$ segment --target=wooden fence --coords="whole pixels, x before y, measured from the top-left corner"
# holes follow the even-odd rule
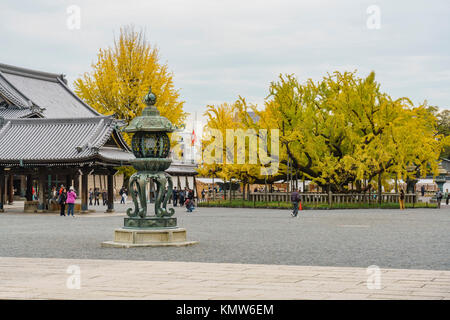
[[[359,194],[353,193],[346,194],[326,193],[299,193],[301,200],[303,204],[339,204],[362,203],[378,203],[378,194],[374,193]],[[246,199],[252,202],[291,202],[291,197],[290,193],[283,193],[279,192],[271,193],[257,192],[244,195]],[[199,195],[199,202],[218,200],[230,200],[230,195],[228,191],[225,196],[223,192],[219,192],[214,194],[207,194],[204,199]],[[382,193],[381,198],[381,203],[398,203],[400,195],[399,193]],[[417,203],[417,194],[405,194],[405,203]],[[231,192],[231,200],[243,200],[243,194],[240,192]]]

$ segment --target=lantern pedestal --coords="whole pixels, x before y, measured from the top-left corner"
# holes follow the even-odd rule
[[[186,241],[186,229],[177,227],[175,228],[165,228],[159,229],[155,228],[149,229],[138,229],[126,228],[116,229],[114,235],[114,241],[107,241],[102,243],[102,247],[117,248],[147,247],[159,247],[176,246],[176,247],[193,245],[199,242],[197,241]]]

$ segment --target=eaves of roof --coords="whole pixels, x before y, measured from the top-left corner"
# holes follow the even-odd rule
[[[102,154],[103,146],[116,129],[114,118],[103,117],[68,119],[5,119],[0,127],[0,165],[42,165],[52,163],[74,163],[96,160],[119,164],[127,163],[130,155],[129,151],[113,148],[108,152]]]

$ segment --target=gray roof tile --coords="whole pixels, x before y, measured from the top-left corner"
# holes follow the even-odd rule
[[[133,155],[127,151],[124,151],[118,148],[106,148],[111,150],[103,151],[102,147],[111,135],[116,126],[116,120],[110,117],[92,117],[94,118],[74,119],[6,119],[2,127],[0,127],[0,163],[6,164],[11,163],[16,163],[22,161],[26,163],[63,162],[80,160],[81,161],[98,157],[116,162],[125,161],[129,160]]]
[[[22,109],[29,108],[30,108],[32,104],[27,97],[26,97],[10,83],[6,77],[0,72],[0,96],[4,97],[4,98],[17,107]]]
[[[20,118],[24,118],[29,116],[35,114],[31,109],[22,109],[15,107],[1,108],[0,106],[0,117],[11,119]]]
[[[101,116],[98,112],[85,103],[68,88],[63,75],[48,73],[2,64],[0,64],[0,95],[5,97],[9,101],[16,106],[20,108],[32,108],[33,105],[45,109],[42,113],[47,118],[68,118],[72,117],[83,118],[97,116]]]

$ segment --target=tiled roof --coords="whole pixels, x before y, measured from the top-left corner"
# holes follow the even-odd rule
[[[20,108],[32,108],[33,105],[43,109],[42,113],[45,118],[68,118],[72,117],[81,118],[86,118],[101,115],[85,103],[70,90],[67,86],[66,81],[63,75],[49,73],[31,70],[3,64],[0,64],[0,95],[5,97],[9,102]]]
[[[36,113],[32,110],[27,108],[28,109],[22,109],[15,107],[10,107],[12,106],[5,108],[0,107],[0,117],[11,119],[22,118],[28,117]]]
[[[98,153],[101,158],[111,160],[127,162],[130,160],[135,159],[135,156],[130,152],[125,151],[120,149],[108,147],[101,147]]]
[[[26,97],[10,83],[6,77],[2,74],[0,69],[0,96],[4,97],[7,100],[18,108],[24,109],[29,108],[33,105],[32,104],[30,100]]]
[[[90,159],[101,159],[116,163],[126,162],[135,157],[129,152],[118,148],[102,147],[116,128],[116,120],[111,117],[90,117],[92,118],[62,119],[3,119],[3,126],[0,122],[0,165],[8,165],[20,163],[25,165],[49,163],[84,162]]]
[[[198,166],[195,164],[179,162],[172,162],[171,166],[166,170],[166,172],[173,176],[193,176],[198,174],[196,170]]]

